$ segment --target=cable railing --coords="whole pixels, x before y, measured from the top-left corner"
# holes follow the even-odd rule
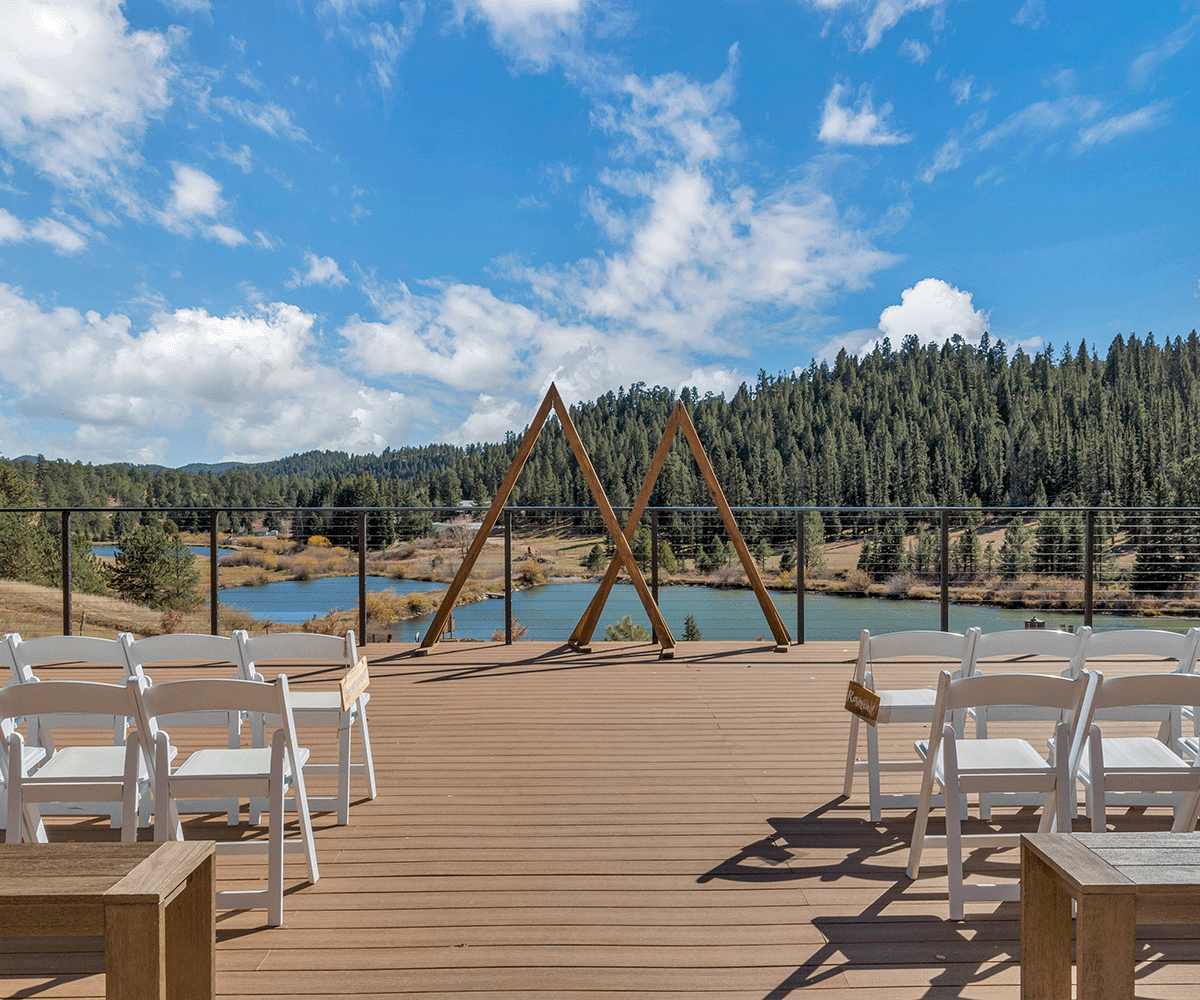
[[[1153,622],[1156,627],[1185,628],[1200,617],[1200,510],[1192,508],[1032,507],[1006,508],[948,507],[934,508],[734,507],[738,529],[794,642],[812,638],[855,639],[859,629],[1002,627],[1090,625],[1102,629]],[[418,642],[473,540],[480,507],[164,508],[160,507],[4,509],[38,519],[58,538],[64,635],[87,626],[86,604],[97,599],[79,589],[78,547],[99,545],[109,568],[140,524],[160,527],[198,554],[192,607],[148,618],[142,631],[186,627],[214,632],[353,628],[368,641]],[[512,642],[527,639],[565,640],[582,614],[615,551],[596,507],[507,507],[473,570],[448,625],[447,637]],[[717,508],[711,507],[649,507],[630,537],[635,557],[675,639],[769,639],[765,621]],[[648,638],[648,619],[624,574],[609,599],[596,638]],[[623,524],[629,509],[616,508]]]

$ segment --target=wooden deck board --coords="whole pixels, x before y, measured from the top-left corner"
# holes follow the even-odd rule
[[[287,996],[483,1000],[779,999],[817,989],[826,1000],[1017,997],[1018,908],[1013,904],[974,904],[960,924],[947,920],[945,868],[936,851],[916,884],[904,876],[912,814],[889,811],[880,825],[868,822],[864,777],[848,802],[840,798],[848,716],[841,707],[857,645],[822,641],[777,654],[769,644],[679,643],[674,661],[658,661],[654,646],[598,643],[590,656],[548,644],[445,643],[425,658],[384,645],[363,647],[371,662],[370,722],[380,796],[368,803],[355,785],[349,827],[336,827],[327,813],[315,818],[321,882],[310,887],[294,858],[287,863],[284,927],[265,928],[263,911],[221,913],[217,922],[219,995],[254,1000]],[[104,995],[96,941],[54,941],[55,953],[44,956],[0,927],[0,991],[7,995],[80,998]],[[1200,929],[1170,926],[1138,942],[1138,995],[1170,1000],[1200,995]],[[51,839],[116,839],[99,820],[50,819]],[[1016,850],[976,856],[972,869],[988,877],[1016,878]],[[919,729],[887,726],[880,735],[886,756],[908,756]],[[260,876],[262,859],[220,861],[220,884]],[[333,734],[300,731],[318,760],[334,754]],[[188,821],[189,835],[232,836],[218,817]],[[291,676],[293,687],[333,683],[334,673],[314,669]],[[899,683],[930,684],[917,668],[901,666],[893,674]],[[1008,827],[1034,829],[1035,815],[1000,816]],[[1164,828],[1165,816],[1152,810],[1132,827]],[[913,788],[914,776],[885,776],[886,784]]]

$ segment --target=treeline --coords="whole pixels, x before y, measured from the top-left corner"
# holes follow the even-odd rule
[[[1008,354],[1004,344],[986,337],[977,347],[956,337],[942,346],[923,346],[910,337],[895,351],[887,342],[862,358],[842,352],[836,360],[775,377],[761,372],[755,385],[743,385],[731,398],[636,384],[571,409],[574,420],[613,505],[627,505],[636,495],[677,397],[686,405],[730,502],[736,506],[854,506],[1196,505],[1200,499],[1200,481],[1193,461],[1200,453],[1200,340],[1194,330],[1187,338],[1115,337],[1103,358],[1086,349]],[[122,464],[96,465],[37,459],[5,462],[36,504],[49,507],[193,507],[199,513],[214,508],[359,505],[454,506],[464,499],[489,502],[515,455],[520,436],[511,434],[502,442],[460,448],[448,445],[390,449],[377,456],[315,451],[267,463],[188,471]],[[520,505],[591,505],[591,494],[557,422],[544,431],[513,494]],[[658,506],[709,505],[709,494],[681,436],[674,444],[651,501]],[[98,537],[126,534],[137,519],[80,514],[72,524]]]

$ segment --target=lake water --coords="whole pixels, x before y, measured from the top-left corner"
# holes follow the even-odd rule
[[[93,545],[91,550],[93,555],[105,557],[115,557],[119,547],[115,545]],[[209,546],[204,546],[193,545],[188,547],[193,554],[205,557],[209,556]],[[238,550],[225,547],[218,547],[218,559],[225,555],[231,554]]]
[[[805,598],[805,638],[854,641],[863,627],[875,632],[940,628],[940,608],[936,602],[848,597],[807,594]],[[769,628],[752,591],[668,585],[659,588],[659,604],[665,620],[677,640],[683,637],[685,616],[692,614],[704,640],[770,640]],[[308,581],[289,581],[257,587],[230,588],[220,592],[221,603],[244,609],[257,617],[295,624],[335,607],[349,609],[357,606],[357,577],[331,577]],[[513,616],[529,629],[524,639],[565,642],[597,588],[593,581],[536,587],[513,593]],[[1016,610],[970,605],[950,605],[950,628],[961,632],[975,625],[987,632],[1022,627],[1025,620],[1036,615],[1052,627],[1083,624],[1082,613]],[[455,637],[485,640],[504,628],[504,600],[490,599],[454,608]],[[627,614],[648,629],[649,621],[631,584],[614,586],[594,638],[604,640],[604,629]],[[1184,631],[1199,621],[1158,617],[1142,618],[1096,614],[1094,628],[1150,627]],[[430,582],[367,577],[367,589],[406,592],[444,589]],[[431,623],[433,614],[397,624],[395,640],[416,643]],[[772,597],[790,634],[796,635],[795,593],[772,592]]]

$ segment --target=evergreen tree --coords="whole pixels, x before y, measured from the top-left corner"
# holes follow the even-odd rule
[[[685,618],[685,622],[683,636],[683,640],[688,641],[699,641],[702,637],[701,631],[696,622],[694,615],[688,614]]]

